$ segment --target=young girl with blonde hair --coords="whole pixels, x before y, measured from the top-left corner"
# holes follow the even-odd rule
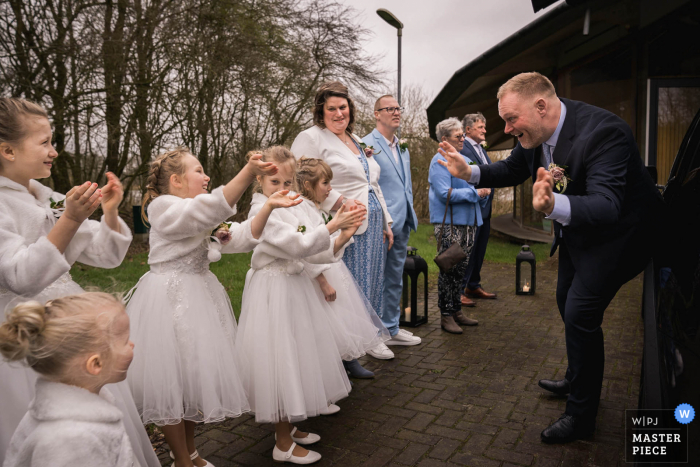
[[[140,279],[128,301],[127,311],[132,321],[133,339],[140,351],[135,357],[128,379],[143,423],[155,423],[161,427],[177,467],[210,465],[198,455],[194,443],[194,424],[216,422],[228,417],[237,417],[250,409],[237,371],[234,348],[236,324],[227,292],[209,268],[210,262],[219,260],[221,253],[250,252],[257,243],[273,209],[295,205],[301,202],[283,192],[269,198],[256,217],[241,223],[223,223],[236,213],[235,204],[256,176],[277,173],[275,164],[260,161],[261,155],[253,156],[247,164],[231,181],[209,193],[207,189],[210,180],[198,160],[187,149],[179,148],[160,155],[151,164],[147,184],[148,192],[143,201],[150,229],[149,271]]]
[[[344,365],[350,376],[361,378],[372,378],[374,374],[361,366],[357,359],[371,349],[390,339],[390,335],[343,261],[335,261],[326,265],[323,270],[311,268],[306,269],[307,274],[313,279],[319,289],[320,294],[329,302],[337,318],[334,330],[337,342],[342,342],[341,355]],[[327,220],[320,207],[330,193],[333,173],[329,165],[321,159],[303,157],[297,161],[296,182],[299,192],[304,200],[299,209],[307,213],[308,229],[324,225]]]
[[[97,267],[114,268],[120,265],[127,252],[132,236],[127,226],[119,217],[118,208],[123,196],[123,190],[118,178],[113,173],[107,173],[107,184],[100,189],[96,183],[87,182],[73,188],[65,196],[36,181],[51,176],[53,161],[59,156],[52,145],[52,131],[46,111],[39,105],[19,98],[0,98],[0,312],[4,312],[10,302],[33,299],[43,303],[51,299],[83,292],[80,286],[72,280],[69,271],[75,261]],[[3,460],[12,434],[26,412],[33,397],[36,374],[27,368],[0,361],[0,464]],[[123,382],[109,386],[121,411],[124,424],[138,462],[143,466],[160,466],[140,420],[127,384]],[[99,222],[87,219],[100,205],[104,214]]]
[[[130,467],[137,464],[122,420],[124,415],[114,404],[116,399],[105,385],[124,381],[132,358],[134,345],[129,338],[129,319],[122,304],[110,295],[102,293],[86,293],[56,299],[43,304],[33,301],[20,304],[7,314],[7,319],[0,327],[0,354],[9,361],[21,361],[41,375],[37,380],[34,400],[12,437],[4,465],[8,467],[29,467],[43,465],[57,467],[91,466]]]
[[[275,423],[276,439],[273,455],[275,461],[309,464],[320,460],[321,455],[297,445],[308,445],[321,440],[318,435],[299,431],[291,423],[339,409],[328,405],[347,396],[351,387],[340,358],[340,351],[334,337],[331,321],[333,313],[328,304],[318,294],[309,278],[303,274],[304,262],[325,264],[339,259],[337,255],[364,220],[365,212],[361,210],[347,212],[341,206],[332,222],[315,228],[300,221],[303,215],[298,206],[292,209],[276,211],[271,215],[260,242],[254,251],[244,290],[239,335],[236,344],[237,360],[241,377],[257,422],[262,423]],[[258,177],[262,193],[254,193],[249,216],[257,216],[269,198],[279,191],[294,188],[296,159],[288,149],[279,146],[266,149],[263,159],[274,163],[280,168],[277,174]],[[332,241],[331,235],[337,231],[341,233]]]

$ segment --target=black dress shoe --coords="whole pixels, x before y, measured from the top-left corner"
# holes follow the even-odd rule
[[[539,380],[538,384],[540,387],[557,395],[564,396],[569,394],[571,389],[571,383],[567,379],[557,380],[550,380],[542,379],[544,380]]]
[[[557,421],[542,431],[541,436],[542,441],[549,444],[558,443],[566,443],[588,437],[593,434],[595,427],[593,423],[585,423],[580,417],[576,417],[571,415],[563,414]]]

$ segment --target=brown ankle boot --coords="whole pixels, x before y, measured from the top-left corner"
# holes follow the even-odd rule
[[[460,310],[453,315],[454,319],[455,322],[460,325],[469,326],[474,326],[478,325],[478,321],[477,320],[466,317]]]
[[[444,331],[455,334],[462,334],[462,330],[457,324],[452,316],[447,316],[441,315],[441,327]]]

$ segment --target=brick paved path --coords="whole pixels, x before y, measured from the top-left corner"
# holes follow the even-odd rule
[[[500,295],[496,301],[479,301],[477,308],[464,308],[468,315],[479,320],[479,326],[465,329],[461,336],[446,334],[440,330],[436,291],[431,292],[430,322],[414,330],[424,341],[419,347],[392,347],[397,357],[389,362],[365,357],[362,363],[377,374],[375,380],[356,380],[350,397],[338,403],[342,410],[338,415],[310,419],[299,425],[301,429],[319,433],[323,440],[313,448],[324,456],[317,466],[385,466],[418,465],[422,467],[455,466],[607,466],[624,465],[623,410],[637,406],[643,335],[640,313],[642,284],[639,276],[621,290],[605,314],[604,324],[606,357],[605,377],[596,433],[592,439],[561,446],[551,446],[540,443],[540,432],[564,411],[565,399],[548,395],[536,385],[540,378],[562,378],[566,368],[564,330],[555,302],[556,260],[538,265],[538,294],[532,298],[514,295],[514,265],[488,264],[484,265],[485,288]],[[217,424],[199,426],[196,440],[199,452],[217,467],[244,465],[264,466],[275,465],[270,456],[274,442],[272,425],[257,425],[249,415]],[[161,460],[169,465],[162,445],[158,450]]]

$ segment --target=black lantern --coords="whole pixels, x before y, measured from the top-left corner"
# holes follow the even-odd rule
[[[423,258],[416,254],[417,248],[408,246],[407,251],[407,256],[404,267],[403,276],[402,310],[400,322],[402,326],[416,327],[428,321],[428,267],[427,263]],[[422,272],[424,280],[424,291],[421,299],[423,307],[423,311],[422,316],[418,316],[419,305],[418,288],[419,277]]]
[[[516,257],[516,295],[534,295],[536,287],[536,261],[535,256],[528,245],[523,245],[520,251]]]

